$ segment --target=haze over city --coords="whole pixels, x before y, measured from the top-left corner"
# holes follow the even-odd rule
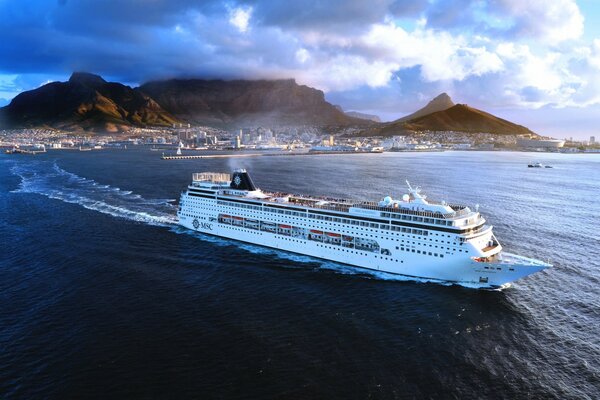
[[[527,126],[539,134],[560,137],[586,138],[597,133],[596,116],[600,109],[600,29],[596,23],[600,14],[598,4],[591,0],[523,1],[513,0],[487,1],[347,1],[276,3],[265,1],[119,1],[60,1],[0,2],[0,28],[3,38],[0,49],[0,106],[8,104],[16,94],[54,80],[66,80],[74,69],[101,74],[108,79],[136,85],[152,79],[180,77],[264,79],[293,78],[298,82],[324,91],[328,101],[344,108],[378,115],[384,120],[392,120],[412,112],[441,92],[448,92],[456,102],[466,103]]]

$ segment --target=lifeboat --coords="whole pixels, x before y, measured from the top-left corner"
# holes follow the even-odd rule
[[[221,218],[232,218],[230,217],[232,216],[223,214],[222,213]]]
[[[244,219],[243,217],[235,216],[231,217],[236,220],[243,221]]]
[[[351,236],[342,236],[342,239],[345,241],[353,241],[354,238]]]
[[[282,229],[291,229],[292,227],[288,225],[279,225],[279,228]]]
[[[309,232],[313,234],[322,235],[323,233],[323,232],[318,230],[312,230]]]
[[[330,237],[337,238],[341,237],[341,235],[337,233],[335,233],[327,232],[326,235]]]

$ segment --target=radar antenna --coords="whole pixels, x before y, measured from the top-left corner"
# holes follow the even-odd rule
[[[412,187],[408,180],[406,180],[407,186],[408,184],[409,192],[414,195],[419,195],[421,190],[420,186]]]

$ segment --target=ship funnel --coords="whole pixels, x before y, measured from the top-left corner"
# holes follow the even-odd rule
[[[250,176],[245,169],[237,169],[234,170],[230,186],[233,189],[240,190],[255,191],[256,187],[253,182]]]

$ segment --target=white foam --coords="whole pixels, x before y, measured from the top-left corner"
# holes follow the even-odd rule
[[[33,162],[26,164],[17,164],[11,168],[11,172],[21,178],[21,183],[14,193],[35,193],[68,203],[77,204],[87,209],[96,211],[116,217],[158,226],[169,226],[177,223],[171,207],[164,206],[168,199],[145,199],[140,195],[128,190],[123,190],[82,177],[61,168],[55,163],[49,169],[47,163],[41,162]]]

